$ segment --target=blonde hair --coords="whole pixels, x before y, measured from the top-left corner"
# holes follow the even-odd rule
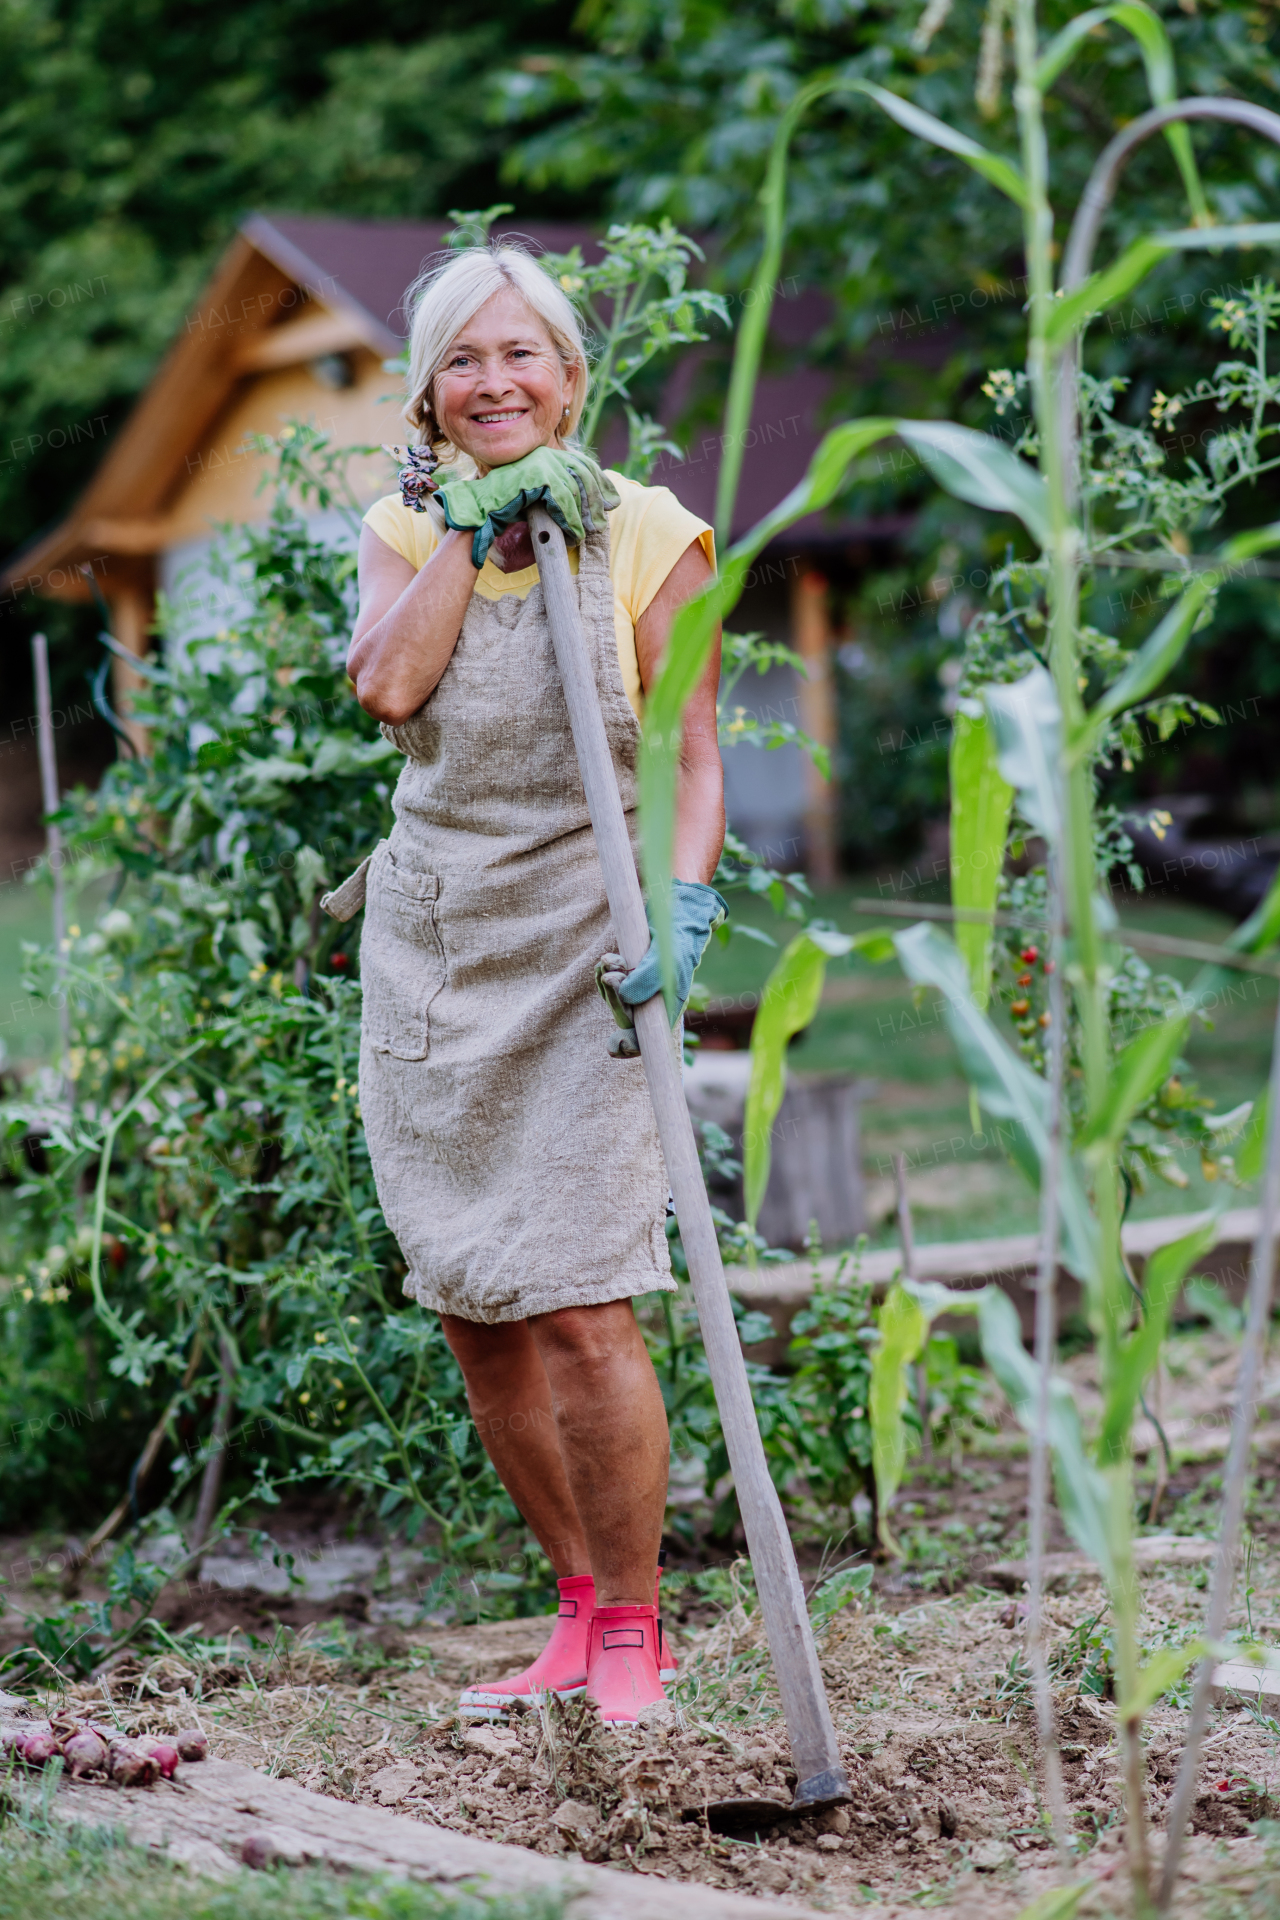
[[[461,457],[441,431],[433,410],[433,385],[451,344],[463,327],[492,296],[509,288],[517,292],[546,328],[565,368],[578,369],[566,414],[556,435],[557,445],[569,440],[576,432],[586,401],[591,372],[577,312],[563,291],[530,253],[507,242],[455,251],[428,269],[410,288],[405,298],[412,315],[409,344],[408,401],[403,412],[421,442],[434,448],[445,462]]]

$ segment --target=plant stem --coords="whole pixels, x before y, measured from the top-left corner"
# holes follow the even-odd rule
[[[1048,196],[1048,153],[1041,93],[1035,78],[1038,49],[1035,0],[1015,0],[1013,15],[1017,79],[1015,94],[1027,195],[1024,218],[1029,294],[1028,372],[1040,442],[1040,468],[1046,485],[1049,526],[1050,663],[1062,716],[1066,790],[1061,796],[1060,859],[1073,955],[1073,982],[1082,1031],[1085,1089],[1090,1113],[1100,1110],[1110,1077],[1109,979],[1095,907],[1093,772],[1085,755],[1071,752],[1084,721],[1079,681],[1077,634],[1081,542],[1073,516],[1074,412],[1065,412],[1066,382],[1074,392],[1074,355],[1051,349],[1046,330],[1053,299],[1053,215]],[[1114,1372],[1127,1301],[1120,1252],[1116,1159],[1113,1151],[1097,1166],[1098,1266],[1090,1291],[1091,1318],[1100,1337],[1104,1392]],[[1149,1906],[1149,1869],[1140,1747],[1135,1729],[1125,1728],[1127,1840],[1135,1909],[1141,1915]],[[1137,1667],[1129,1508],[1120,1513],[1118,1492],[1113,1514],[1117,1664],[1131,1684]]]
[[[223,1332],[219,1344],[220,1377],[211,1430],[211,1450],[203,1470],[191,1540],[192,1553],[203,1549],[217,1510],[222,1481],[231,1411],[236,1357],[230,1338]]]
[[[1235,1580],[1235,1563],[1245,1511],[1259,1380],[1264,1362],[1273,1295],[1276,1233],[1280,1218],[1280,1004],[1278,1000],[1270,1072],[1267,1153],[1259,1227],[1252,1254],[1246,1326],[1243,1337],[1230,1444],[1224,1475],[1224,1492],[1218,1547],[1211,1584],[1205,1634],[1212,1648],[1226,1628]],[[1186,1739],[1166,1826],[1167,1838],[1158,1898],[1158,1912],[1167,1912],[1173,1897],[1184,1834],[1196,1791],[1202,1743],[1209,1712],[1215,1654],[1210,1650],[1197,1670]]]
[[[1055,1294],[1058,1245],[1058,1192],[1062,1146],[1062,1110],[1065,1048],[1064,939],[1061,858],[1051,855],[1049,870],[1050,953],[1055,967],[1049,978],[1049,1142],[1041,1182],[1041,1241],[1035,1308],[1035,1353],[1039,1371],[1036,1416],[1030,1461],[1027,1652],[1031,1670],[1054,1842],[1063,1870],[1069,1863],[1068,1825],[1052,1692],[1043,1636],[1043,1573],[1049,1490],[1049,1427],[1052,1371],[1056,1336]]]

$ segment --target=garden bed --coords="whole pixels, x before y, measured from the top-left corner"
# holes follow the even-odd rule
[[[165,1732],[199,1718],[216,1754],[353,1808],[392,1808],[402,1821],[531,1852],[574,1869],[583,1863],[838,1911],[876,1900],[1012,1916],[1053,1877],[1016,1598],[972,1590],[964,1595],[858,1601],[835,1616],[822,1639],[822,1666],[854,1794],[850,1809],[725,1835],[709,1830],[704,1809],[727,1798],[788,1798],[787,1750],[757,1616],[734,1605],[709,1627],[674,1629],[683,1674],[675,1705],[635,1731],[606,1731],[579,1705],[521,1715],[509,1728],[463,1725],[453,1710],[460,1686],[522,1665],[545,1640],[546,1619],[453,1625],[405,1634],[391,1653],[315,1633],[281,1634],[269,1651],[228,1640],[223,1651],[123,1659],[110,1674],[66,1692],[69,1703],[140,1732]],[[1096,1887],[1080,1911],[1102,1914],[1120,1902],[1120,1785],[1099,1586],[1085,1579],[1046,1607],[1071,1818]],[[1204,1883],[1260,1874],[1264,1855],[1252,1825],[1274,1813],[1280,1793],[1275,1724],[1230,1700],[1215,1710],[1202,1789],[1196,1804],[1186,1911],[1203,1912]],[[1202,1568],[1154,1566],[1143,1579],[1143,1641],[1173,1644],[1195,1631],[1205,1600]],[[1148,1720],[1151,1816],[1158,1829],[1182,1738],[1183,1702],[1165,1701]],[[1256,1555],[1251,1570],[1255,1615],[1273,1616],[1280,1601],[1280,1560]]]

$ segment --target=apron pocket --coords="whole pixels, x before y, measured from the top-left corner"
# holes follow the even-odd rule
[[[429,1046],[428,1008],[446,982],[446,959],[434,915],[440,880],[437,875],[412,871],[399,864],[385,844],[375,855],[368,871],[366,909],[361,945],[364,1036],[374,1049],[408,1061],[425,1059]]]

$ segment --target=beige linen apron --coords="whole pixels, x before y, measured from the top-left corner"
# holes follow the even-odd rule
[[[524,599],[473,595],[455,651],[433,695],[406,724],[382,730],[408,756],[394,798],[395,827],[369,863],[361,954],[363,996],[359,1097],[379,1198],[409,1268],[403,1289],[427,1307],[488,1324],[673,1288],[664,1224],[667,1183],[642,1064],[609,1057],[612,1017],[595,989],[594,964],[615,943],[540,585]],[[580,548],[579,602],[624,805],[634,822],[638,725],[624,692],[617,660],[607,527]]]

